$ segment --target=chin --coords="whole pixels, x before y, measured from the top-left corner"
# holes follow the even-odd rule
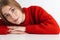
[[[18,25],[22,23],[22,21],[16,21],[18,22],[15,22],[13,23]]]
[[[19,25],[21,23],[16,23]]]
[[[19,25],[21,23],[18,23],[14,22],[13,24]]]
[[[15,23],[19,25],[20,24],[21,24],[21,22],[19,23]]]
[[[14,23],[18,25],[21,23]]]

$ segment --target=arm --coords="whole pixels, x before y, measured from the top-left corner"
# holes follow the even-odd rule
[[[0,21],[0,34],[26,34],[25,29],[27,27],[19,26],[7,26],[7,25],[1,18]]]
[[[9,34],[27,34],[25,31],[26,27],[22,26],[8,26],[9,30],[7,30],[11,33]]]
[[[6,25],[5,25],[3,20],[1,18],[0,20],[0,34],[8,34],[8,29]]]
[[[39,14],[40,16],[39,15],[40,19],[39,17],[40,23],[39,24],[29,25],[26,26],[26,31],[27,33],[38,34],[58,34],[59,32],[59,27],[57,23],[51,15],[46,12],[43,8],[35,6],[37,9],[35,10],[39,9],[38,12],[39,10],[41,14]],[[37,13],[37,12],[36,11],[36,13]]]
[[[25,31],[25,27],[21,27],[20,25],[20,27],[16,26],[7,26],[7,24],[5,24],[5,23],[1,18],[0,20],[0,34],[26,34]]]

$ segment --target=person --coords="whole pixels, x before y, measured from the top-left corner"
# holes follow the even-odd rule
[[[39,6],[31,6],[27,8],[26,7],[22,8],[21,7],[19,3],[15,0],[1,0],[0,3],[0,17],[1,15],[0,24],[0,34],[59,34],[59,26],[54,18],[47,12],[41,7]]]

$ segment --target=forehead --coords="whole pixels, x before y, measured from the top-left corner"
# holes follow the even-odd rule
[[[4,6],[3,8],[2,6],[2,11],[3,13],[9,11],[9,9],[12,7],[10,6]]]
[[[6,11],[7,10],[12,6],[5,6],[1,8],[3,9],[2,10]]]

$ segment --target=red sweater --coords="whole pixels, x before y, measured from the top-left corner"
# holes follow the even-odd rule
[[[59,26],[58,25],[52,16],[49,14],[42,8],[38,6],[31,6],[27,8],[23,8],[24,12],[25,12],[26,18],[24,22],[19,25],[21,26],[22,25],[26,26],[26,32],[32,34],[58,34],[59,32]],[[8,34],[9,33],[8,30],[9,30],[5,24],[4,21],[0,20],[0,34]]]

